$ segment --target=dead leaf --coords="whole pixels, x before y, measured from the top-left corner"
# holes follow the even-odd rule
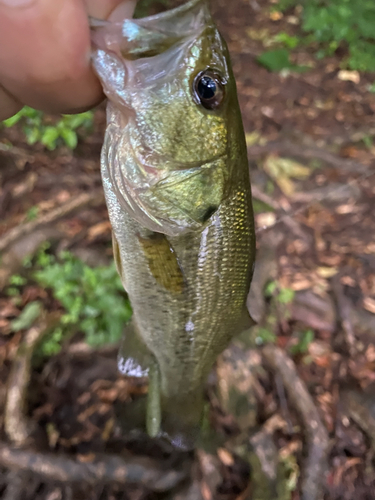
[[[360,75],[358,71],[357,71],[340,70],[337,76],[339,80],[344,81],[350,81],[356,84],[360,84]]]
[[[325,278],[330,278],[337,274],[338,271],[337,268],[333,267],[318,267],[317,269],[317,273],[320,277]]]
[[[254,131],[250,133],[246,133],[245,138],[247,147],[250,147],[258,143],[260,138],[261,138],[261,134],[257,131]]]
[[[269,16],[272,21],[278,21],[282,19],[283,17],[283,13],[279,11],[272,11]]]
[[[375,314],[375,299],[368,297],[366,297],[363,302],[364,308],[370,312],[374,314]]]
[[[286,158],[281,158],[275,155],[269,155],[264,162],[263,167],[266,172],[278,185],[285,195],[289,197],[293,195],[295,191],[295,184],[290,178],[301,179],[306,179],[310,174],[310,169],[307,167],[293,160]]]
[[[286,19],[288,23],[294,25],[298,25],[300,21],[298,17],[296,16],[291,15],[286,18]]]
[[[247,36],[252,40],[256,41],[260,41],[262,42],[270,38],[270,34],[268,29],[266,28],[260,29],[248,28],[246,31]]]
[[[217,451],[217,454],[220,460],[225,466],[229,467],[234,465],[234,460],[232,454],[227,450],[223,448],[219,448]]]
[[[266,213],[257,214],[256,217],[257,226],[260,227],[270,227],[274,225],[276,221],[276,215],[272,212],[264,212]]]

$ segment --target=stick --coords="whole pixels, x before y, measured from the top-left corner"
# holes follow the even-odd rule
[[[276,141],[267,143],[263,146],[255,145],[249,148],[248,149],[248,158],[257,158],[262,155],[272,152],[278,152],[283,155],[298,156],[309,159],[319,159],[334,167],[338,167],[341,171],[357,173],[365,173],[369,171],[369,167],[357,161],[341,157],[323,149],[311,147],[301,146],[288,141]]]
[[[51,313],[37,324],[29,329],[18,349],[8,380],[8,387],[4,413],[4,429],[6,434],[10,441],[19,446],[24,445],[29,439],[33,431],[32,425],[27,418],[25,410],[28,387],[31,375],[31,361],[35,348],[42,338],[59,320],[61,314]]]
[[[57,221],[59,219],[68,215],[76,210],[81,209],[86,206],[91,204],[98,205],[104,202],[104,197],[102,189],[96,189],[89,193],[84,193],[77,196],[72,199],[70,199],[62,205],[39,217],[35,220],[24,223],[17,226],[1,237],[0,242],[0,252],[3,251],[11,244],[19,238],[28,234],[34,231],[40,227]]]
[[[114,455],[104,455],[91,463],[83,463],[63,455],[45,454],[11,447],[0,441],[0,464],[5,467],[18,470],[28,471],[40,475],[45,479],[59,481],[65,483],[79,483],[84,482],[93,485],[101,482],[108,483],[116,483],[120,485],[131,483],[142,485],[156,492],[163,492],[171,490],[187,477],[188,470],[165,470],[149,458],[135,458],[127,459]]]

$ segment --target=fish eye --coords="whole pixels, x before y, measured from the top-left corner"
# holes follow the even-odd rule
[[[197,102],[207,109],[213,110],[218,108],[221,104],[225,96],[225,82],[219,74],[212,70],[208,69],[199,73],[195,78],[194,83],[194,94]]]

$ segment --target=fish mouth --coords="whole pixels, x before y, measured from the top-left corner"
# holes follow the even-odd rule
[[[154,23],[156,21],[173,19],[177,16],[184,15],[201,4],[206,2],[204,0],[191,0],[183,4],[182,5],[157,14],[137,19],[132,20],[138,23],[144,24],[150,22]],[[89,16],[89,27],[94,30],[100,28],[112,25],[117,25],[122,26],[123,22],[104,20]]]
[[[135,59],[155,56],[164,52],[175,44],[197,36],[206,27],[210,20],[210,16],[207,5],[206,0],[192,0],[176,8],[143,18],[135,19],[126,18],[122,22],[103,20],[89,17],[89,24],[91,31],[91,37],[95,46],[102,49],[111,49],[126,58]]]

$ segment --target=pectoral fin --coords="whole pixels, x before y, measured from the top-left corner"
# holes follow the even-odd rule
[[[176,255],[165,235],[158,233],[153,233],[150,237],[146,238],[138,236],[143,251],[147,259],[149,268],[156,281],[167,290],[174,293],[182,293],[185,286],[185,282],[183,272]]]
[[[117,271],[122,281],[123,282],[124,282],[123,269],[121,259],[120,251],[118,242],[113,232],[112,233],[112,241],[113,255]]]

